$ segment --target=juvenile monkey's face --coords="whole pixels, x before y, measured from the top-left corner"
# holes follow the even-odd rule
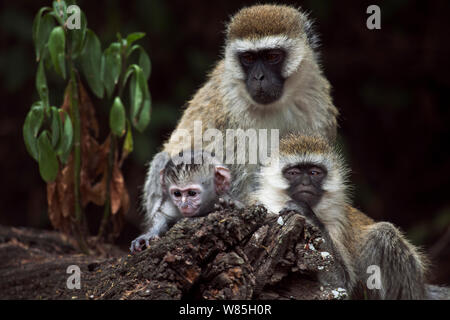
[[[306,202],[312,209],[320,200],[324,191],[322,188],[324,180],[327,175],[327,170],[323,167],[315,164],[307,163],[299,164],[283,169],[283,177],[288,180],[289,184],[288,192],[290,197],[296,201],[301,202]]]
[[[170,196],[174,204],[179,210],[182,215],[186,217],[192,217],[200,215],[200,209],[202,202],[202,194],[203,188],[199,185],[189,185],[181,188],[177,186],[170,186],[169,190]]]
[[[263,104],[269,104],[275,102],[281,97],[285,80],[282,75],[282,70],[286,55],[285,51],[281,49],[263,49],[265,50],[251,51],[245,51],[238,53],[238,58],[243,70],[245,74],[245,80],[246,88],[249,94],[256,103]]]

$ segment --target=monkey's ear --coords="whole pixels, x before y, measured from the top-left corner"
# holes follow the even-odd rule
[[[217,165],[218,166],[215,166],[214,178],[215,190],[217,194],[221,194],[226,193],[229,189],[230,188],[231,176],[230,170],[226,167]]]
[[[160,172],[160,183],[164,194],[166,192],[166,188],[164,180],[165,170],[166,169],[162,169]]]

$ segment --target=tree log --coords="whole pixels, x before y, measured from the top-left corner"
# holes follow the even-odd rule
[[[216,299],[340,299],[347,296],[338,283],[318,281],[333,272],[334,261],[319,230],[310,224],[299,214],[292,212],[279,216],[267,213],[263,207],[255,206],[243,209],[226,209],[212,213],[205,217],[184,219],[173,226],[163,237],[151,241],[149,248],[135,255],[125,253],[112,246],[104,246],[104,255],[78,255],[71,239],[57,232],[0,227],[0,299]],[[71,265],[77,265],[81,271],[81,289],[68,289],[67,282],[70,275],[66,268]]]

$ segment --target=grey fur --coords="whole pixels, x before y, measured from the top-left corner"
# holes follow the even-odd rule
[[[422,260],[419,256],[414,247],[406,241],[397,228],[390,223],[386,222],[380,222],[373,225],[365,237],[365,241],[361,247],[356,269],[360,279],[368,279],[367,268],[371,265],[375,265],[380,268],[381,276],[381,289],[365,289],[365,297],[369,299],[386,299],[390,300],[405,299],[425,299],[425,283]],[[362,286],[366,287],[366,283],[361,283]]]
[[[434,300],[450,300],[450,288],[448,287],[433,285],[426,285],[426,289],[427,299]]]
[[[166,231],[170,227],[170,223],[176,218],[170,213],[174,212],[170,202],[165,199],[164,194],[160,180],[160,173],[166,166],[170,159],[169,153],[163,151],[156,154],[149,166],[143,192],[143,203],[146,213],[144,222],[147,232],[133,240],[130,247],[130,252],[140,251],[140,247],[144,243],[148,248],[150,239],[151,239]]]
[[[155,215],[156,211],[160,208],[163,201],[163,192],[162,187],[160,183],[160,173],[165,167],[169,161],[170,157],[168,153],[163,151],[156,154],[153,159],[149,166],[147,174],[147,178],[144,187],[143,203],[146,211],[146,224],[148,228],[151,219],[150,218]]]
[[[148,247],[150,240],[163,234],[174,224],[183,217],[176,206],[169,199],[164,191],[160,180],[160,174],[163,169],[164,171],[163,183],[165,188],[170,184],[181,185],[194,182],[202,184],[209,190],[213,189],[211,178],[214,174],[214,168],[222,164],[208,152],[201,150],[197,151],[193,151],[185,157],[174,156],[170,158],[168,152],[161,152],[156,155],[150,165],[146,182],[144,188],[144,205],[146,209],[146,226],[148,231],[131,242],[130,252],[140,251],[144,244]],[[202,205],[213,208],[216,201],[219,205],[219,197],[215,198],[215,192],[213,196],[207,196],[208,201]],[[226,201],[220,205],[230,205],[239,203],[231,200],[228,194],[222,196]]]

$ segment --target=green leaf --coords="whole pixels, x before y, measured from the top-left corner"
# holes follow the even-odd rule
[[[49,7],[42,7],[35,16],[32,27],[32,39],[35,44],[38,37],[38,34],[41,26],[41,22],[42,16],[45,11],[51,10],[51,8]]]
[[[120,137],[125,133],[126,117],[125,113],[125,109],[119,97],[116,97],[113,103],[112,107],[110,111],[110,127],[113,134]]]
[[[58,21],[61,26],[63,26],[67,20],[67,6],[64,0],[60,0],[56,1],[53,1],[53,10],[52,14]]]
[[[150,120],[151,104],[151,99],[146,79],[142,69],[136,65],[132,65],[133,70],[133,74],[130,85],[131,114],[131,120],[133,125],[138,131],[143,132]]]
[[[133,69],[133,72],[130,84],[130,90],[131,112],[131,119],[134,126],[134,120],[140,109],[143,103],[144,97],[144,91],[142,88],[140,79],[143,79],[144,77],[142,69],[136,65],[132,65]]]
[[[120,43],[115,42],[110,45],[110,47],[106,49],[103,55],[104,59],[102,67],[103,70],[102,74],[103,76],[103,80],[108,97],[112,97],[111,96],[118,81],[120,75],[121,69],[121,62]]]
[[[56,155],[52,147],[49,137],[48,131],[44,130],[40,135],[38,139],[38,145],[39,155],[38,159],[39,165],[39,170],[42,178],[47,182],[52,181],[56,179],[59,167]]]
[[[134,45],[130,47],[127,48],[126,52],[126,56],[128,59],[130,55],[135,51],[141,48],[141,46],[136,44],[137,45]]]
[[[128,47],[129,46],[134,42],[144,37],[145,35],[145,33],[141,32],[136,32],[128,35],[126,39],[127,43]]]
[[[73,138],[73,128],[70,116],[69,115],[66,111],[62,110],[58,111],[63,114],[64,114],[64,124],[61,128],[60,137],[61,137],[59,146],[58,147],[56,151],[59,156],[60,159],[63,164],[67,163],[68,156],[69,156],[71,151]]]
[[[135,67],[139,67],[138,66],[134,64],[130,66],[129,66],[122,81],[123,81],[122,85],[124,88],[128,79],[135,71]]]
[[[97,36],[89,28],[86,33],[86,38],[84,48],[81,55],[81,63],[84,75],[90,87],[93,92],[97,97],[102,98],[104,91],[104,87],[102,81],[102,56],[101,45],[99,40]]]
[[[72,55],[73,59],[77,58],[79,54],[81,54],[85,41],[86,37],[87,24],[87,20],[85,14],[81,10],[80,15],[80,29],[67,30],[69,31],[67,32],[71,35],[72,43]]]
[[[46,11],[52,9],[48,7],[42,7],[36,15],[33,23],[32,32],[33,41],[35,46],[36,61],[40,61],[42,56],[42,52],[46,45],[51,31],[55,25],[53,18],[47,14],[42,17],[42,14]]]
[[[141,48],[139,59],[139,65],[142,69],[144,73],[146,80],[148,80],[150,76],[151,70],[151,62],[147,54],[143,48]]]
[[[62,27],[59,26],[54,28],[50,34],[48,43],[48,47],[55,71],[59,74],[65,79],[66,75],[65,60],[65,36],[64,31]]]
[[[139,63],[138,61],[139,66],[143,69],[147,81],[149,77],[151,72],[151,62],[147,54],[143,48],[139,45],[133,45],[132,47],[128,48],[126,55],[128,59],[134,51],[139,50],[140,54],[139,55]]]
[[[23,128],[23,133],[25,145],[28,152],[37,162],[39,157],[37,142],[37,136],[38,134],[44,119],[44,109],[42,101],[38,101],[32,105],[31,109],[27,114]]]
[[[37,72],[36,77],[36,88],[42,101],[45,108],[49,107],[48,89],[47,84],[44,67],[44,59],[42,59],[39,63]]]
[[[62,123],[59,112],[59,109],[55,107],[51,107],[51,141],[52,147],[56,149],[57,148],[60,141],[60,137],[62,128]]]
[[[148,125],[150,121],[151,105],[151,99],[149,98],[144,100],[143,105],[138,116],[135,118],[135,122],[134,125],[139,132],[143,132]]]
[[[124,141],[123,148],[124,152],[128,153],[128,154],[132,152],[134,147],[133,141],[132,130],[131,126],[129,121],[127,119],[127,133]]]
[[[44,65],[44,70],[48,70],[52,69],[53,65],[48,48],[48,46],[46,45],[43,50],[41,54],[41,60],[43,61]]]

